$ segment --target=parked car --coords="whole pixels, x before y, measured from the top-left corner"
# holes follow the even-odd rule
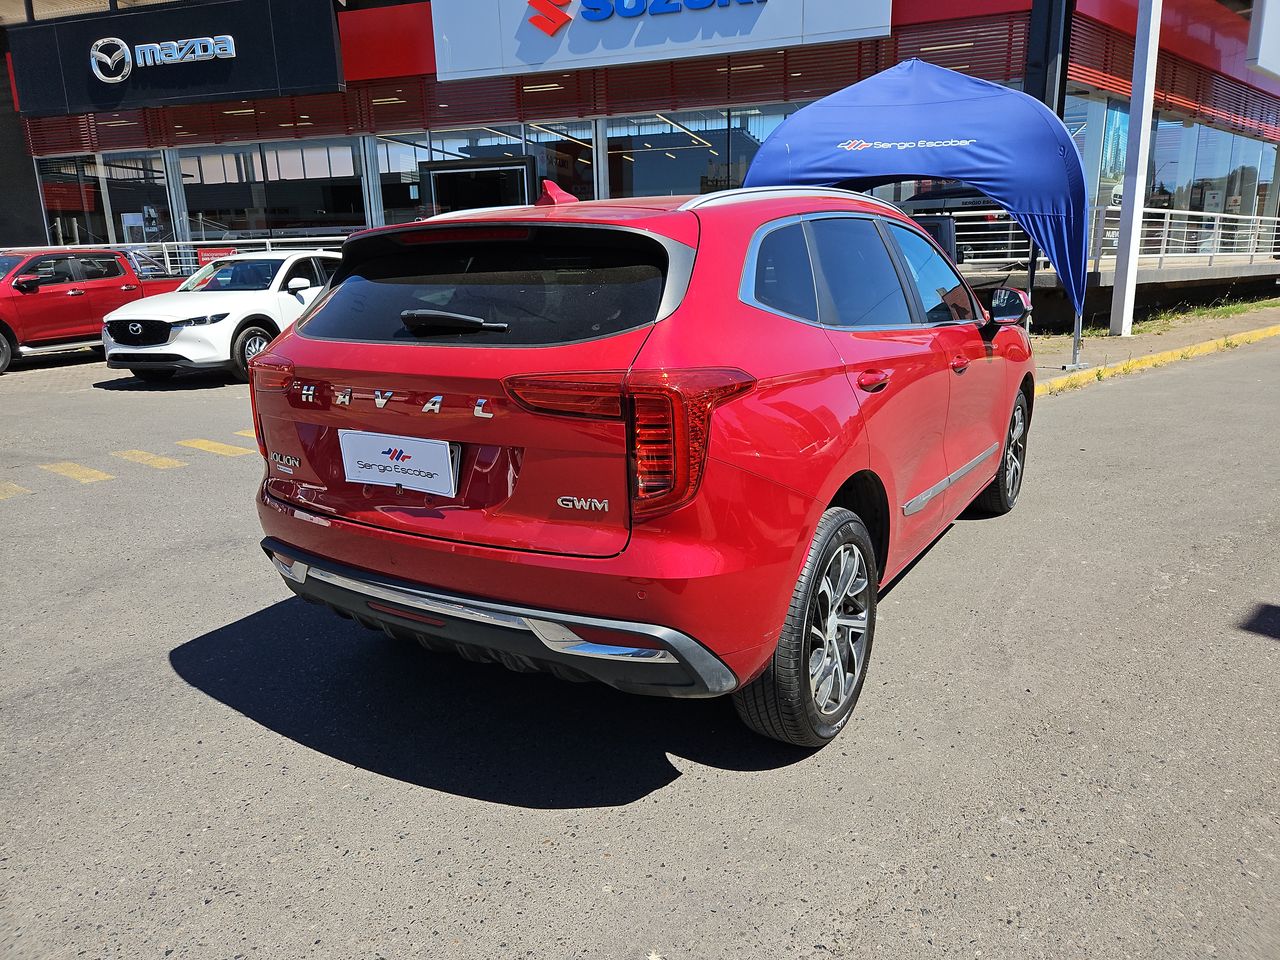
[[[155,381],[171,378],[178,370],[227,370],[240,379],[247,379],[247,362],[282,331],[288,328],[319,293],[341,261],[337,253],[318,250],[225,256],[205,265],[172,292],[130,304],[108,315],[101,334],[109,368],[127,369],[142,380]]]
[[[176,288],[182,278],[157,276],[153,264],[136,262],[128,252],[110,249],[57,248],[35,251],[0,251],[0,333],[0,374],[6,370],[14,356],[30,356],[101,346],[100,333],[104,316],[122,305]]]
[[[822,745],[844,727],[863,687],[877,621],[877,596],[972,502],[993,515],[1012,509],[1021,489],[1034,391],[1025,294],[1001,288],[989,316],[932,239],[893,206],[837,189],[764,188],[685,198],[653,198],[467,212],[349,238],[331,286],[303,320],[251,363],[255,426],[267,471],[257,499],[267,555],[295,594],[391,635],[520,670],[599,680],[625,691],[677,697],[732,696],[743,721],[764,735],[799,745]]]

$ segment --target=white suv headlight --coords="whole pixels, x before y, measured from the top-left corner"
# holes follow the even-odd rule
[[[190,318],[174,322],[171,326],[178,327],[183,327],[207,325],[219,322],[227,318],[230,313],[223,313]]]

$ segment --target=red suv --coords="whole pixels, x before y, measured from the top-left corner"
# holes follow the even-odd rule
[[[1002,288],[989,315],[935,243],[896,207],[840,190],[764,188],[687,198],[648,198],[473,211],[355,235],[345,245],[340,269],[305,317],[251,365],[256,428],[268,471],[257,501],[267,553],[294,593],[371,627],[472,659],[606,683],[629,692],[684,697],[732,694],[740,716],[759,733],[798,745],[821,745],[844,727],[865,680],[875,627],[877,589],[902,572],[971,502],[995,514],[1013,508],[1022,480],[1033,394],[1025,296]]]

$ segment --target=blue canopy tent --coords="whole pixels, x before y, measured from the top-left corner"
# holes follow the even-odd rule
[[[1026,94],[912,58],[805,107],[784,121],[761,147],[748,172],[745,186],[794,185],[838,185],[860,190],[898,180],[932,177],[962,180],[981,191],[1009,212],[1051,261],[1076,311],[1078,329],[1085,296],[1087,264],[1087,199],[1081,159],[1067,129],[1049,108]]]

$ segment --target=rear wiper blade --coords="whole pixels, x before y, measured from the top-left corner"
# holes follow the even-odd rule
[[[400,317],[403,324],[407,329],[416,334],[429,334],[435,332],[491,331],[504,332],[510,328],[506,322],[490,322],[480,317],[434,309],[408,309],[401,312]]]

